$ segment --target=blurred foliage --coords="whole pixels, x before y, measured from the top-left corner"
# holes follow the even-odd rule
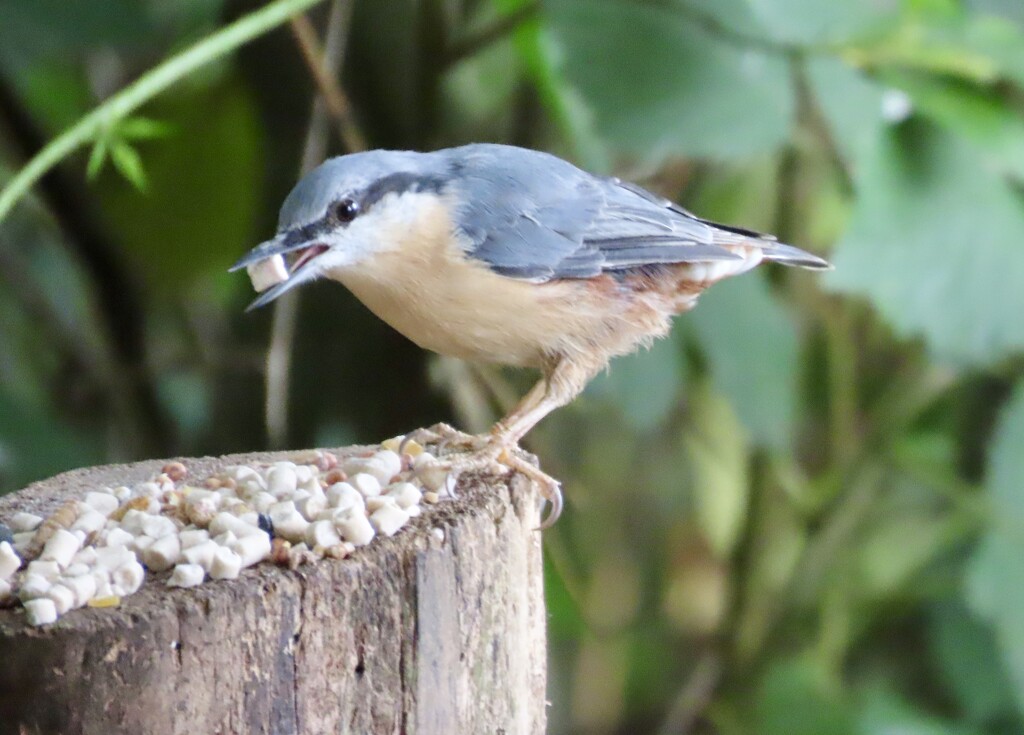
[[[355,0],[341,81],[373,146],[432,148],[480,139],[553,150],[594,170],[634,179],[713,219],[760,228],[833,258],[837,270],[822,276],[769,267],[716,287],[653,350],[619,360],[572,406],[553,415],[528,440],[550,471],[564,478],[570,508],[546,538],[552,733],[1024,734],[1024,4],[1011,0]],[[206,454],[265,446],[262,410],[269,313],[243,316],[249,284],[224,268],[273,229],[277,206],[296,178],[314,90],[291,35],[284,28],[175,87],[108,134],[103,152],[80,156],[0,226],[0,489],[7,490],[68,467],[156,454]],[[121,0],[103,3],[0,0],[0,177],[8,177],[41,143],[152,65],[254,6],[241,0]],[[367,314],[342,288],[320,284],[304,291],[293,353],[289,446],[370,441],[443,419],[481,429],[528,385],[530,377],[487,369],[426,369],[429,358]],[[141,361],[133,362],[133,328],[141,335]],[[323,7],[311,16],[322,34],[327,16]]]

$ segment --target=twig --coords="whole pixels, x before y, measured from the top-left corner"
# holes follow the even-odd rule
[[[723,671],[722,661],[717,653],[709,651],[698,660],[693,670],[674,700],[670,710],[658,731],[659,735],[684,735],[692,730],[697,721],[706,709],[721,678]]]
[[[542,4],[538,1],[525,4],[511,13],[500,18],[487,28],[452,43],[445,56],[444,67],[453,66],[464,59],[473,55],[482,49],[503,38],[539,12]]]
[[[198,68],[225,55],[238,47],[281,24],[294,15],[323,0],[276,0],[264,7],[247,15],[205,38],[184,51],[168,59],[110,98],[51,141],[14,176],[0,193],[0,222],[43,175],[71,153],[95,139],[103,130],[132,112],[146,102]]]
[[[277,300],[273,312],[270,341],[266,358],[266,381],[265,420],[269,445],[274,448],[284,447],[287,441],[288,427],[289,390],[294,338],[297,330],[300,293],[296,291]],[[315,79],[322,78],[327,80],[340,92],[334,80],[343,56],[352,4],[352,0],[334,0],[329,18],[324,51],[321,58],[315,33],[304,15],[292,20],[292,28],[308,63],[312,50],[314,62],[309,68]],[[328,99],[323,87],[318,84],[320,92],[314,100],[299,172],[300,176],[310,171],[325,158],[327,150]],[[343,137],[346,130],[356,135],[352,141],[345,141],[352,151],[364,150],[364,147],[352,148],[352,144],[362,144],[359,132],[352,120],[349,127],[337,117]],[[304,38],[305,31],[296,30],[307,27],[312,36],[312,42]]]
[[[312,22],[303,14],[291,19],[291,28],[308,69],[331,115],[339,124],[339,135],[347,150],[351,152],[363,151],[367,149],[367,142],[353,116],[348,98],[338,82],[336,71],[331,69],[338,64],[324,63],[329,61],[322,52]],[[339,62],[343,45],[338,48],[336,54]],[[347,17],[340,23],[347,27]]]

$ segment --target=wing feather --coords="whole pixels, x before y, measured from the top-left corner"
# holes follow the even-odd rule
[[[597,178],[552,155],[495,145],[475,145],[453,150],[451,167],[458,206],[455,219],[467,241],[467,254],[482,261],[497,272],[510,277],[541,281],[560,278],[590,278],[609,271],[624,271],[654,264],[713,262],[741,258],[731,246],[750,243],[763,249],[765,258],[806,267],[827,267],[827,263],[815,256],[752,231],[705,221],[678,205],[636,185],[613,178]]]

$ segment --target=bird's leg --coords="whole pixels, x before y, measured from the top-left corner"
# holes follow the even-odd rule
[[[537,482],[545,499],[551,503],[552,509],[541,528],[547,527],[557,519],[562,509],[562,496],[559,482],[519,456],[515,451],[520,440],[541,420],[553,410],[567,404],[577,396],[602,365],[594,361],[584,361],[562,358],[543,371],[543,376],[506,417],[498,421],[476,449],[460,457],[449,457],[454,470],[482,469],[497,462],[523,474]]]

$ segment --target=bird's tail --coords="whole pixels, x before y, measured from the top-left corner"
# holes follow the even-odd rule
[[[775,241],[762,239],[758,244],[762,250],[764,260],[775,262],[785,265],[794,266],[815,270],[832,270],[833,266],[827,261],[813,254],[796,247]]]

